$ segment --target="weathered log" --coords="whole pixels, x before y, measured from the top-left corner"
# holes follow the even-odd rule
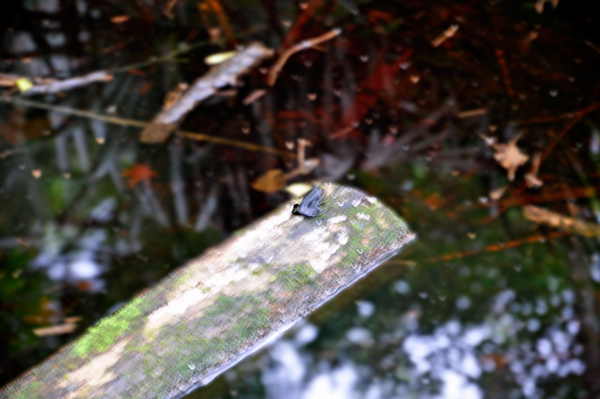
[[[87,398],[174,398],[210,381],[222,372],[278,336],[304,316],[393,255],[406,243],[414,238],[403,221],[376,199],[354,189],[325,183],[321,214],[311,218],[291,214],[293,206],[298,200],[289,202],[266,217],[236,234],[226,242],[187,264],[144,294],[137,297],[113,315],[102,320],[80,338],[43,363],[35,367],[0,391],[0,398]]]

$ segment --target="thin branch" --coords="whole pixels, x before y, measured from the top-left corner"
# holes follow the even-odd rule
[[[469,257],[483,253],[495,252],[502,251],[528,244],[542,243],[549,239],[559,238],[562,234],[558,232],[553,232],[545,235],[535,235],[519,239],[487,246],[481,249],[450,253],[425,259],[425,263],[436,263],[442,261],[449,261]]]
[[[319,44],[332,39],[341,33],[341,29],[334,29],[322,35],[309,40],[305,40],[295,45],[283,52],[275,64],[271,68],[269,72],[267,82],[269,86],[274,86],[280,71],[287,61],[289,57],[298,52],[306,49],[315,47]]]
[[[582,116],[599,108],[600,108],[600,102],[596,102],[584,108],[578,110],[572,111],[566,113],[555,115],[533,118],[522,121],[517,121],[511,123],[520,126],[553,122],[564,119],[570,119],[575,117]]]
[[[454,34],[458,31],[459,27],[458,23],[453,25],[452,25],[447,29],[440,35],[434,39],[431,43],[433,47],[437,47],[439,46],[448,39],[454,36]]]
[[[114,68],[92,72],[86,75],[60,80],[49,78],[42,78],[38,77],[26,78],[34,85],[22,93],[25,95],[32,95],[54,93],[70,90],[74,88],[84,86],[91,83],[98,82],[106,82],[111,80],[113,74],[126,72],[134,69],[138,69],[150,66],[170,60],[181,54],[188,52],[196,48],[212,44],[208,39],[194,43],[185,45],[160,57],[153,57],[149,60]],[[25,78],[21,76],[0,73],[0,86],[5,87],[15,87],[18,80]],[[266,28],[263,26],[259,26],[241,33],[240,37]]]
[[[46,84],[35,85],[23,92],[23,94],[28,96],[33,95],[55,93],[69,90],[96,82],[106,82],[112,80],[113,76],[105,71],[98,71],[84,75],[63,80],[56,80]]]
[[[279,156],[283,158],[295,158],[294,154],[278,150],[273,148],[265,147],[255,144],[247,142],[217,137],[200,133],[185,131],[177,131],[176,134],[180,136],[190,138],[199,141],[208,141],[213,143],[226,145],[243,148],[252,151],[268,153]]]
[[[164,14],[170,19],[171,19],[174,17],[172,11],[177,1],[178,0],[169,0],[163,11]]]
[[[457,114],[458,118],[466,118],[478,116],[485,114],[488,110],[485,108],[478,108],[480,109],[475,109],[464,111],[462,111]]]
[[[499,48],[496,48],[495,51],[498,63],[501,69],[503,79],[505,86],[507,92],[510,97],[514,97],[515,93],[512,83],[511,79],[510,72],[503,50]]]
[[[12,97],[1,95],[0,102],[52,111],[61,113],[114,124],[122,126],[142,128],[145,128],[151,124],[146,122],[130,119],[113,116],[98,114],[93,112],[80,110],[62,106],[58,106],[34,101],[16,97]],[[268,153],[286,158],[295,158],[294,154],[289,153],[272,148],[260,146],[255,144],[242,141],[227,139],[199,133],[184,131],[178,131],[177,134],[183,137],[186,137],[201,141],[205,141],[225,145],[242,148],[252,151]],[[5,156],[10,155],[2,153]]]

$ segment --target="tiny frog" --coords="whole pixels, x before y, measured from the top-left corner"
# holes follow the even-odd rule
[[[312,217],[316,216],[322,212],[320,205],[324,196],[324,190],[320,187],[315,187],[306,194],[300,204],[295,204],[293,208],[292,213],[296,215],[302,215],[306,217]]]

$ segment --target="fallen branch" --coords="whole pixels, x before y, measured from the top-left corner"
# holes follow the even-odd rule
[[[61,106],[57,106],[15,97],[4,96],[0,96],[0,102],[41,109],[45,109],[51,111],[105,122],[123,126],[143,128],[149,126],[149,123],[141,121],[113,116],[99,114],[88,111],[79,110]],[[218,137],[200,133],[185,131],[177,131],[176,134],[199,141],[203,141],[243,148],[248,150],[267,153],[279,156],[283,158],[295,158],[294,154],[272,148],[260,146],[252,143]],[[0,158],[6,157],[16,151],[0,153]]]
[[[527,244],[542,243],[549,239],[558,238],[561,234],[554,232],[547,235],[535,235],[521,239],[513,240],[496,244],[489,245],[477,250],[471,250],[460,252],[450,253],[435,257],[427,258],[424,263],[436,263],[442,261],[447,262],[452,260],[470,257],[483,253],[496,252],[518,247]]]
[[[538,224],[544,224],[554,228],[558,228],[569,233],[573,233],[588,237],[600,237],[600,225],[576,219],[566,216],[531,205],[523,206],[523,215],[525,218]]]
[[[234,85],[239,77],[258,64],[264,59],[272,56],[273,52],[260,43],[253,43],[230,58],[215,67],[202,77],[196,80],[190,88],[186,90],[176,102],[166,109],[162,110],[144,130],[140,137],[140,141],[146,143],[160,143],[165,141],[185,116],[201,101],[215,94],[219,89],[229,85]]]
[[[86,75],[62,80],[55,80],[45,84],[40,84],[34,85],[23,91],[23,94],[28,96],[42,94],[56,93],[66,91],[75,88],[85,86],[92,83],[99,82],[105,82],[110,81],[114,76],[105,71],[98,71]]]

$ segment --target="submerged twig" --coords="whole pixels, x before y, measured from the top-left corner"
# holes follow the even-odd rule
[[[160,57],[153,57],[148,60],[113,68],[109,68],[105,70],[95,71],[82,76],[62,80],[58,80],[53,78],[33,77],[29,78],[17,75],[0,73],[0,87],[9,87],[14,88],[19,86],[18,81],[23,80],[25,84],[25,90],[21,89],[25,95],[30,95],[43,94],[60,92],[83,86],[95,82],[104,82],[112,80],[112,75],[150,66],[170,60],[181,54],[185,53],[202,46],[213,44],[208,39],[194,43],[185,45]],[[238,37],[256,32],[265,28],[264,26],[258,26],[238,34]]]
[[[496,57],[501,70],[503,79],[507,93],[510,97],[514,97],[515,93],[512,83],[510,72],[503,50],[497,47],[495,50]]]
[[[475,109],[464,111],[462,111],[457,114],[458,118],[466,118],[478,116],[483,115],[487,112],[487,108],[478,108],[480,109]]]
[[[442,261],[450,261],[454,259],[458,259],[470,257],[478,254],[502,251],[518,247],[523,245],[541,243],[545,242],[546,240],[560,237],[560,233],[556,232],[543,235],[535,235],[523,238],[496,244],[489,245],[479,249],[450,253],[440,256],[433,257],[425,259],[425,263],[436,263]]]
[[[547,116],[533,118],[521,121],[510,122],[516,125],[521,126],[536,124],[546,123],[558,121],[564,119],[571,119],[583,116],[599,108],[600,108],[600,102],[596,102],[586,107],[581,109],[560,114],[555,114]]]
[[[169,0],[167,4],[163,10],[163,13],[170,19],[172,19],[174,17],[172,11],[177,1],[178,0]]]
[[[197,79],[189,89],[184,92],[178,100],[169,107],[158,113],[150,124],[141,134],[140,141],[147,143],[159,143],[164,142],[179,123],[197,103],[209,97],[221,88],[229,84],[233,85],[239,77],[266,58],[273,54],[272,50],[257,42],[250,45],[214,68],[202,77]]]
[[[199,141],[206,141],[214,143],[238,147],[253,151],[268,153],[286,158],[295,158],[294,154],[275,149],[275,148],[264,147],[259,145],[247,142],[229,139],[198,133],[186,131],[177,131],[176,134],[180,136],[190,138]]]
[[[55,80],[48,83],[35,85],[22,92],[26,95],[31,95],[55,93],[60,92],[87,85],[96,82],[105,82],[109,81],[114,77],[106,71],[98,71],[92,73],[63,80]]]
[[[322,35],[309,40],[305,40],[291,47],[282,53],[276,63],[271,68],[269,72],[267,82],[269,86],[273,86],[276,81],[280,71],[287,61],[289,57],[298,52],[306,49],[315,47],[319,44],[332,39],[341,33],[341,29],[334,29]]]
[[[24,99],[11,97],[2,95],[0,98],[0,102],[52,111],[61,113],[105,122],[123,126],[144,128],[150,125],[149,123],[136,120],[99,114],[93,112],[74,109],[68,107],[52,105]],[[252,151],[262,152],[280,156],[284,158],[295,158],[294,154],[289,153],[272,148],[262,146],[248,142],[229,139],[199,133],[184,131],[177,131],[178,135],[202,141],[242,148]]]
[[[598,224],[592,223],[582,220],[575,219],[564,215],[531,205],[527,205],[522,208],[524,217],[529,220],[539,224],[547,225],[553,228],[557,228],[569,233],[573,233],[588,237],[600,237],[600,227]]]
[[[437,47],[450,38],[458,31],[459,27],[459,25],[455,24],[453,25],[452,25],[447,29],[440,35],[434,39],[431,43],[433,47]]]

